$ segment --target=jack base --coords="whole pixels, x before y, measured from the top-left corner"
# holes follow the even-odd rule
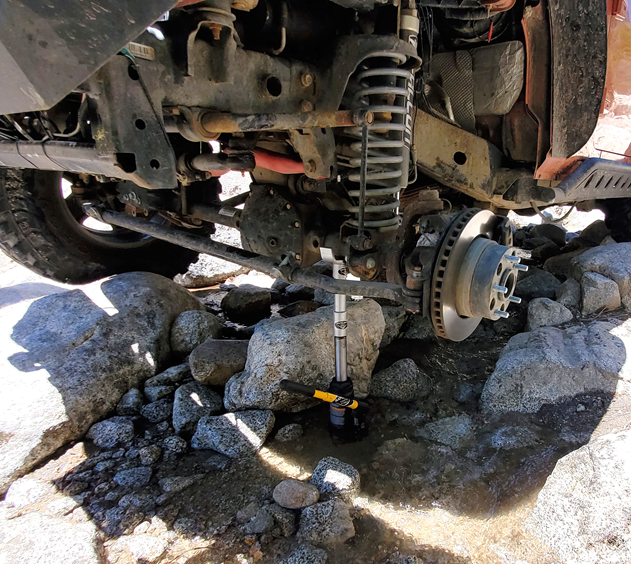
[[[365,415],[363,411],[358,409],[351,409],[337,402],[330,404],[330,432],[334,441],[344,443],[355,442],[361,440],[366,436],[367,432],[365,424]],[[354,399],[354,393],[352,381],[350,378],[343,382],[340,382],[335,379],[332,380],[328,392],[352,400]]]

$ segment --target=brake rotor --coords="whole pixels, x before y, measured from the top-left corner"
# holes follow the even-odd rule
[[[455,217],[445,233],[436,258],[431,285],[430,313],[435,332],[438,336],[454,341],[464,341],[477,327],[483,317],[494,320],[509,316],[505,311],[509,303],[521,301],[512,295],[516,284],[518,270],[527,270],[525,266],[521,265],[512,248],[497,243],[493,238],[498,217],[489,210],[466,209]]]

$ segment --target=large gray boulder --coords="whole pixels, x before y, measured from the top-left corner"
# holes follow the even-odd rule
[[[631,528],[631,479],[631,431],[625,431],[600,438],[561,458],[539,494],[536,504],[526,522],[526,530],[558,552],[563,562],[578,564],[626,564],[631,562],[631,540],[629,532]]]
[[[92,424],[114,409],[123,394],[157,372],[170,354],[170,328],[175,318],[183,311],[203,308],[202,304],[187,291],[166,278],[151,273],[127,273],[74,290],[45,297],[36,301],[14,304],[3,309],[3,322],[0,327],[0,385],[2,389],[0,402],[0,493],[5,491],[11,482],[67,442],[82,436]]]
[[[34,513],[29,513],[13,519],[0,518],[0,561],[4,564],[40,563],[44,564],[103,564],[105,560],[98,532],[94,524],[87,522],[76,524],[62,518]]]
[[[602,275],[616,282],[618,286],[622,303],[627,308],[631,308],[631,243],[619,243],[590,249],[572,260],[572,272],[574,279],[580,281],[586,272],[594,272]]]
[[[312,313],[292,318],[268,321],[257,326],[249,345],[246,365],[243,372],[232,377],[227,383],[224,404],[228,410],[257,409],[269,409],[295,412],[315,405],[317,401],[281,391],[279,387],[280,380],[287,379],[326,390],[334,376],[333,307],[323,307]],[[380,306],[374,300],[366,299],[348,306],[348,375],[353,379],[356,397],[363,398],[368,395],[371,374],[377,359],[385,324]]]
[[[621,380],[630,379],[625,364],[630,352],[629,321],[618,327],[614,323],[597,321],[588,325],[580,324],[565,328],[543,327],[532,332],[515,335],[507,344],[483,390],[480,402],[483,411],[496,413],[515,412],[535,413],[545,404],[552,404],[588,392],[615,392]]]

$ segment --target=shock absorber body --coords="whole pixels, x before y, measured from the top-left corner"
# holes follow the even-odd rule
[[[364,229],[382,231],[396,231],[400,225],[399,208],[399,194],[408,185],[414,102],[414,72],[403,67],[407,61],[407,56],[396,51],[374,52],[362,62],[354,79],[359,86],[353,97],[353,106],[372,112],[374,119],[372,124],[346,130],[349,136],[358,140],[351,143],[350,148],[353,154],[348,163],[352,170],[347,176],[350,181],[359,184],[359,188],[348,190],[349,195],[358,203],[349,209],[356,216],[348,221],[349,225],[356,227],[361,235]],[[400,37],[416,46],[419,26],[419,20],[415,9],[402,9],[400,20]]]

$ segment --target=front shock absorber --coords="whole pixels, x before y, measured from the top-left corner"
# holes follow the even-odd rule
[[[359,88],[352,97],[354,107],[371,112],[374,117],[372,124],[348,130],[347,135],[359,140],[351,143],[350,148],[353,155],[349,160],[351,170],[347,178],[352,182],[357,183],[360,187],[348,191],[349,195],[357,201],[349,210],[356,216],[348,222],[362,236],[364,228],[383,232],[397,230],[400,224],[399,207],[399,194],[408,184],[412,135],[414,99],[414,72],[403,68],[408,59],[406,55],[396,52],[375,52],[363,61],[355,78]],[[401,10],[400,37],[416,46],[419,21],[415,9]]]

